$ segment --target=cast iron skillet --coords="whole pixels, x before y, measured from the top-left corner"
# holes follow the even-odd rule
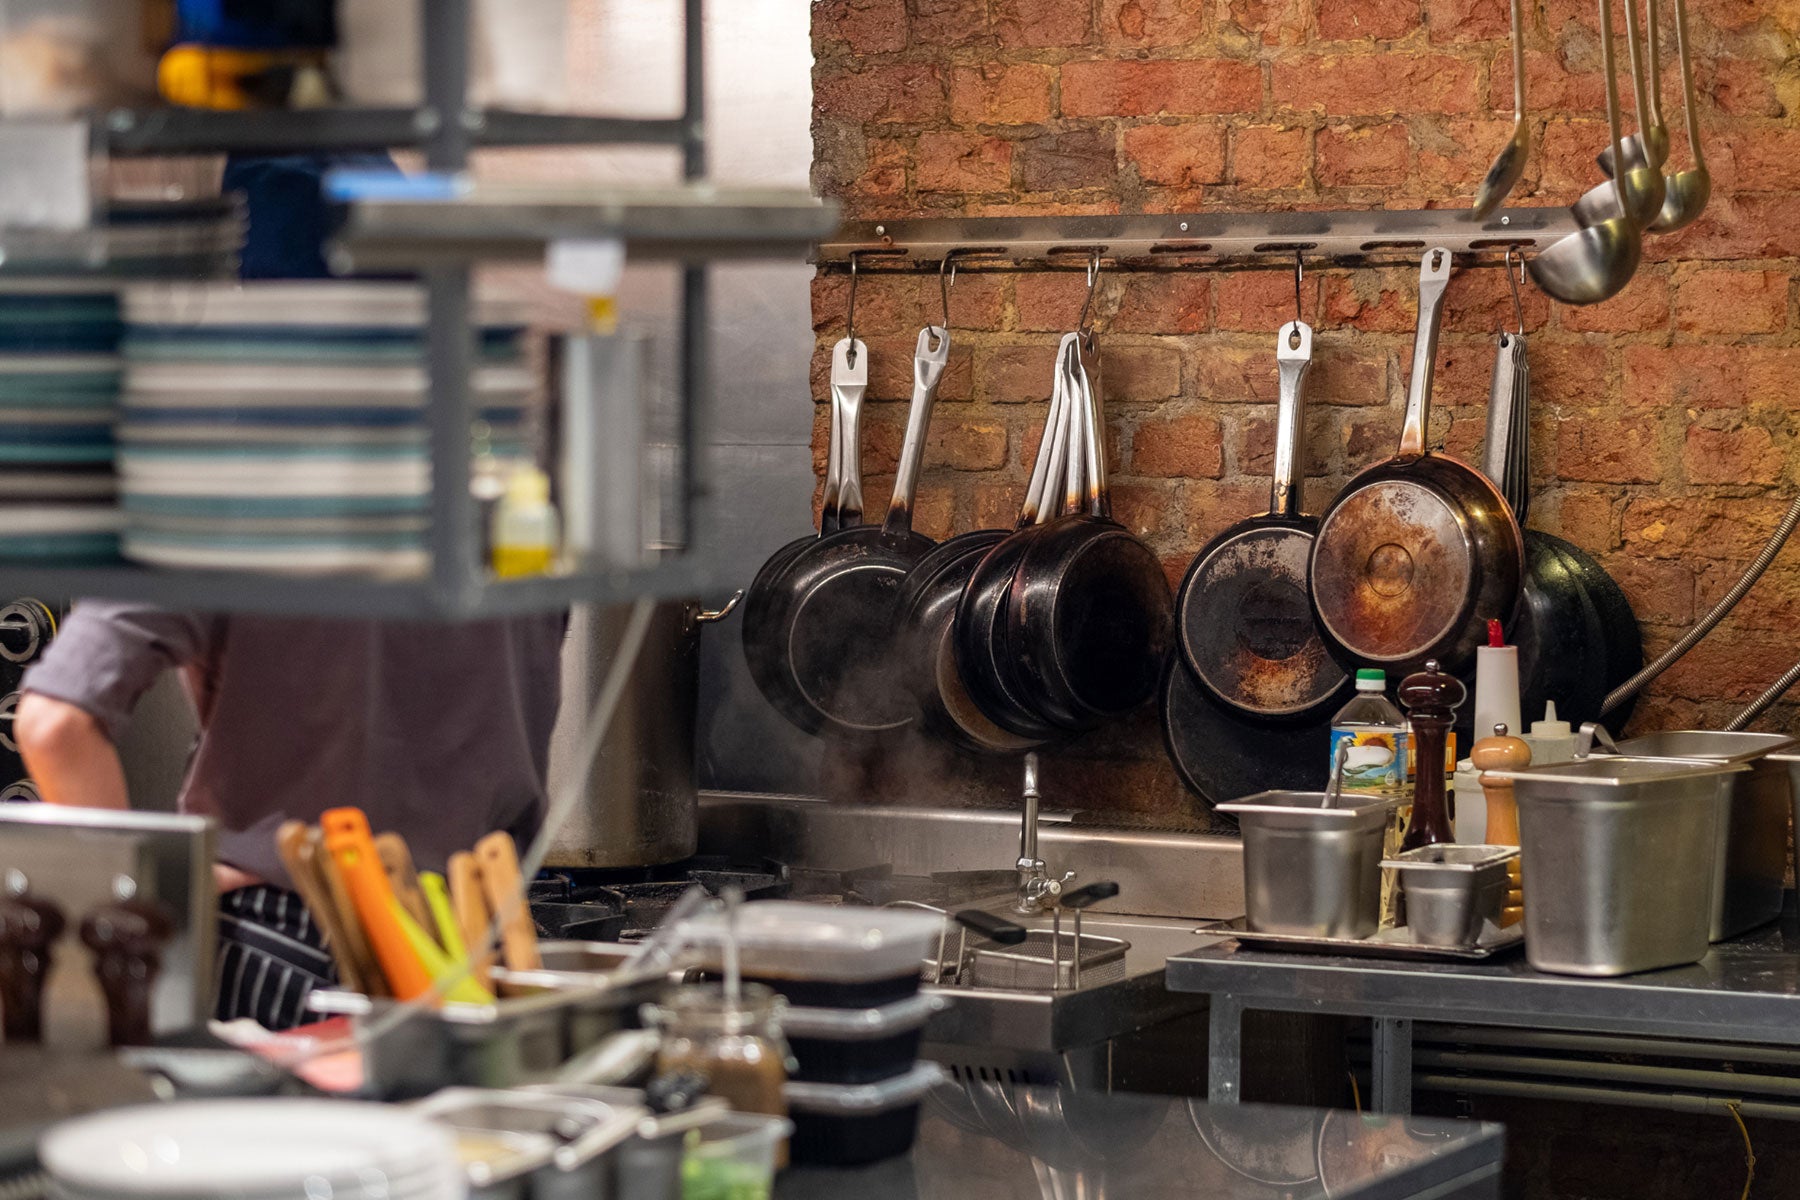
[[[952,638],[958,675],[979,712],[995,725],[1013,736],[1043,743],[1062,732],[1042,716],[1015,676],[1013,651],[1005,639],[1005,604],[1027,547],[1049,527],[1050,499],[1071,478],[1081,477],[1077,456],[1071,453],[1077,422],[1067,362],[1076,334],[1068,334],[1059,345],[1046,431],[1016,531],[989,548],[973,569],[957,603],[952,623]]]
[[[826,472],[818,534],[803,535],[780,548],[760,567],[742,601],[742,641],[750,674],[768,701],[796,724],[802,724],[805,715],[792,704],[793,685],[782,677],[790,668],[779,648],[779,636],[775,629],[783,575],[804,550],[841,529],[862,524],[862,500],[860,470],[860,408],[866,387],[868,358],[865,344],[847,337],[834,345],[831,375],[831,403]]]
[[[1267,789],[1322,790],[1329,765],[1331,709],[1299,721],[1275,722],[1252,718],[1223,705],[1197,682],[1177,655],[1172,655],[1165,669],[1160,692],[1161,722],[1168,756],[1187,787],[1212,807]]]
[[[914,698],[924,728],[973,750],[992,753],[1011,753],[1041,744],[1041,739],[1021,737],[995,724],[972,699],[956,661],[953,632],[955,614],[965,588],[985,553],[1010,535],[1008,530],[980,530],[961,534],[938,545],[917,564],[904,583],[896,606],[899,616],[895,644],[895,671],[905,691]],[[1052,396],[1021,515],[1021,524],[1033,524],[1041,517],[1053,448],[1064,439],[1059,427],[1067,412],[1062,391],[1058,388]]]
[[[914,392],[892,499],[884,525],[851,527],[812,542],[787,565],[776,586],[770,625],[760,632],[775,639],[774,649],[788,669],[776,673],[779,710],[807,732],[870,736],[903,727],[912,716],[903,696],[888,683],[884,669],[898,589],[910,570],[936,543],[911,529],[912,506],[935,394],[950,349],[947,333],[929,325],[920,334],[915,357]]]
[[[1460,461],[1425,449],[1431,386],[1451,256],[1446,249],[1427,250],[1422,263],[1420,309],[1404,430],[1398,455],[1355,476],[1322,517],[1310,564],[1312,600],[1324,634],[1345,664],[1365,663],[1403,674],[1434,658],[1451,674],[1462,670],[1485,639],[1487,619],[1511,620],[1523,580],[1525,553],[1520,528],[1499,490],[1485,475]]]
[[[1081,510],[1051,522],[1026,546],[1004,604],[1005,638],[1020,687],[1039,716],[1061,729],[1077,732],[1134,709],[1154,696],[1161,666],[1173,642],[1173,601],[1167,578],[1155,553],[1112,518],[1106,480],[1098,359],[1092,335],[1077,336],[1070,380],[1071,425],[1082,428]]]
[[[1269,513],[1237,523],[1212,539],[1191,564],[1177,597],[1177,628],[1182,659],[1197,681],[1224,705],[1254,718],[1295,720],[1342,703],[1351,681],[1321,638],[1308,596],[1307,573],[1317,523],[1300,512],[1304,377],[1311,364],[1312,328],[1297,320],[1280,330],[1277,348],[1280,388]]]

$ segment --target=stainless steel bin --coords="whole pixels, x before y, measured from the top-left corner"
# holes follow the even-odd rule
[[[1367,938],[1378,929],[1383,832],[1397,798],[1344,794],[1328,809],[1323,792],[1269,791],[1217,806],[1218,811],[1236,814],[1243,836],[1246,921],[1254,931],[1324,937]]]
[[[1721,803],[1746,766],[1716,762],[1599,756],[1521,772],[1493,772],[1514,783],[1520,816],[1527,956],[1533,967],[1548,972],[1589,976],[1613,976],[1694,962],[1707,954],[1712,917]]]
[[[1668,731],[1641,736],[1618,744],[1621,754],[1638,757],[1700,759],[1747,765],[1748,772],[1736,776],[1719,809],[1720,837],[1714,886],[1711,941],[1725,940],[1777,918],[1781,911],[1787,866],[1788,822],[1794,799],[1786,766],[1767,756],[1800,745],[1800,739],[1780,734],[1714,731]]]

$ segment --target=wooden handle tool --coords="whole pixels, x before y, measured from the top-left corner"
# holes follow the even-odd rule
[[[295,889],[324,933],[337,968],[340,985],[352,991],[365,991],[366,987],[352,952],[337,909],[330,902],[324,879],[319,870],[316,855],[316,843],[311,840],[312,829],[301,820],[289,820],[279,828],[276,835],[278,853]]]
[[[392,993],[380,968],[362,925],[345,879],[333,857],[325,850],[322,831],[315,826],[308,830],[308,843],[304,852],[312,857],[315,870],[322,880],[327,903],[335,912],[338,925],[343,931],[346,945],[366,994],[372,997],[391,997]]]
[[[481,879],[480,868],[472,852],[460,851],[451,855],[447,865],[447,877],[451,906],[472,966],[472,977],[484,987],[491,990],[492,982],[489,970],[493,962],[492,915],[488,907]]]
[[[374,841],[376,851],[396,897],[419,928],[435,938],[435,922],[429,910],[409,848],[403,836],[392,831],[375,836]]]
[[[490,909],[499,917],[503,960],[508,969],[516,971],[540,970],[542,965],[537,943],[536,930],[523,896],[523,886],[514,842],[508,833],[501,831],[487,835],[477,843],[474,851],[480,870],[482,886]]]
[[[1487,805],[1487,839],[1491,844],[1518,846],[1520,841],[1517,807],[1513,784],[1486,773],[1494,771],[1517,771],[1531,765],[1531,748],[1524,740],[1509,735],[1505,724],[1497,724],[1493,736],[1480,739],[1470,749],[1471,764],[1484,773],[1479,777]],[[1515,924],[1523,918],[1522,861],[1516,858],[1508,864],[1511,882],[1500,922],[1503,927]]]
[[[320,821],[326,850],[341,873],[370,946],[396,999],[412,1000],[432,989],[432,978],[394,915],[393,904],[395,897],[379,859],[365,813],[358,809],[346,807],[326,811]]]

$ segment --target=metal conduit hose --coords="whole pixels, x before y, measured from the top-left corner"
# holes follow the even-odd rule
[[[1417,1089],[1439,1092],[1564,1101],[1589,1104],[1598,1103],[1630,1107],[1651,1108],[1680,1113],[1727,1115],[1734,1105],[1745,1117],[1800,1121],[1800,1106],[1777,1102],[1696,1095],[1688,1093],[1638,1091],[1581,1085],[1463,1077],[1454,1075],[1421,1074],[1414,1078]]]
[[[1800,497],[1796,497],[1758,556],[1729,592],[1680,639],[1659,657],[1606,696],[1601,712],[1603,717],[1618,707],[1666,670],[1713,630],[1747,593],[1771,564],[1800,522]]]
[[[1800,681],[1800,662],[1796,662],[1773,684],[1725,727],[1726,731],[1740,731],[1745,729],[1796,683]]]

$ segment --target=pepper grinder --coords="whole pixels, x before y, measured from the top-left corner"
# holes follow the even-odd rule
[[[1467,689],[1458,679],[1441,671],[1438,661],[1427,661],[1424,671],[1405,677],[1397,692],[1401,704],[1409,711],[1412,730],[1409,748],[1414,757],[1414,797],[1411,815],[1402,843],[1402,852],[1428,845],[1454,842],[1448,810],[1445,771],[1448,732],[1454,722],[1454,709],[1466,699]]]
[[[147,1044],[151,1040],[150,997],[161,966],[163,949],[174,932],[174,923],[160,905],[137,896],[136,881],[122,874],[114,879],[114,901],[92,910],[82,922],[81,939],[94,952],[96,973],[107,1000],[110,1044],[116,1047]]]
[[[1531,746],[1521,738],[1509,736],[1508,725],[1499,723],[1493,726],[1493,736],[1481,739],[1471,749],[1471,761],[1482,774],[1480,780],[1487,802],[1487,838],[1491,844],[1515,846],[1520,844],[1517,808],[1513,784],[1486,773],[1492,771],[1517,771],[1529,766],[1532,758]],[[1507,864],[1510,877],[1509,889],[1499,923],[1503,927],[1518,923],[1523,917],[1521,860],[1515,858]]]
[[[7,871],[3,890],[0,894],[0,1019],[6,1044],[35,1043],[41,1040],[42,993],[52,962],[52,947],[65,928],[66,920],[56,904],[30,893],[28,877],[16,869]]]

